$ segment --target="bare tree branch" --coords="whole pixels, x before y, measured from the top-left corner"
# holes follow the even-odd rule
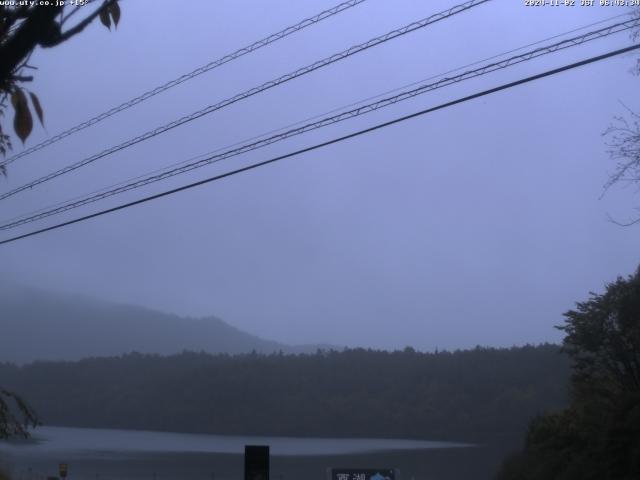
[[[0,439],[3,439],[18,436],[29,437],[29,428],[38,426],[40,423],[37,415],[28,403],[17,394],[8,390],[0,389]]]
[[[612,223],[619,226],[627,227],[632,226],[638,224],[640,224],[640,216],[634,219],[630,220],[626,222],[622,222],[613,218],[610,214],[607,214],[607,220]]]
[[[628,113],[627,117],[615,117],[613,122],[602,135],[608,137],[607,144],[609,157],[616,162],[614,170],[605,184],[600,199],[604,196],[612,186],[622,184],[640,185],[638,181],[640,177],[640,115],[623,104]],[[612,223],[622,226],[630,226],[640,223],[640,215],[636,218],[626,222],[621,222],[608,217]]]

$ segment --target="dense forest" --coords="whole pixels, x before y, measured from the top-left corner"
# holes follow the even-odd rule
[[[357,349],[294,355],[272,354],[216,355],[186,352],[171,356],[146,355],[134,353],[117,357],[87,359],[75,362],[38,362],[22,366],[0,363],[0,384],[19,392],[31,402],[45,424],[54,425],[140,429],[228,434],[403,437],[476,441],[499,436],[523,435],[528,422],[536,415],[566,406],[569,362],[556,345],[546,345],[502,349],[484,348],[452,352],[420,353],[410,348],[393,352]]]

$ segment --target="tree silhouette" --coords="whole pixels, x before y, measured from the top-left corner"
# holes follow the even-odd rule
[[[34,69],[29,60],[35,48],[52,48],[65,42],[80,33],[97,18],[108,28],[118,25],[120,18],[120,8],[117,0],[105,0],[97,6],[90,5],[91,2],[82,0],[72,5],[68,2],[47,2],[51,5],[30,4],[32,2],[16,2],[15,6],[0,4],[0,121],[5,115],[10,102],[14,112],[13,130],[23,143],[31,133],[33,126],[33,111],[42,124],[44,120],[44,111],[36,94],[23,86],[34,78],[26,73]],[[27,436],[29,427],[38,424],[37,415],[18,394],[0,387],[0,438],[7,438],[13,436]],[[0,122],[0,155],[5,156],[12,148],[11,138]],[[6,167],[0,164],[0,173],[6,175]]]
[[[498,477],[501,480],[628,480],[640,478],[640,267],[635,274],[608,284],[603,294],[592,293],[587,301],[577,303],[576,308],[565,313],[565,324],[559,328],[566,333],[562,348],[572,359],[571,406],[562,412],[540,416],[530,423],[524,451],[507,459]]]
[[[34,79],[29,73],[36,68],[29,64],[30,57],[36,47],[51,48],[61,44],[79,34],[98,17],[107,28],[118,25],[120,18],[120,8],[117,0],[105,0],[97,6],[91,6],[89,1],[80,1],[73,5],[66,1],[57,6],[54,1],[49,5],[32,5],[28,2],[12,6],[0,4],[0,117],[4,116],[10,103],[14,111],[13,130],[23,143],[31,133],[33,126],[32,110],[42,124],[44,120],[44,112],[36,93],[27,90],[24,85]],[[12,148],[11,139],[0,122],[0,154],[5,155]],[[0,172],[6,174],[4,167],[0,165]]]

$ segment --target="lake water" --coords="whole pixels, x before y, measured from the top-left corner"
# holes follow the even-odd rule
[[[271,450],[271,478],[275,480],[303,479],[308,480],[326,480],[328,468],[397,468],[401,473],[400,480],[490,480],[504,455],[504,448],[491,445],[475,446],[448,442],[393,439],[266,437],[207,435],[138,431],[53,427],[41,427],[33,434],[36,441],[19,444],[0,442],[0,467],[12,472],[12,480],[44,480],[57,474],[59,463],[69,463],[69,480],[185,480],[189,479],[216,480],[238,480],[243,478],[243,460],[244,446],[248,444],[269,445]]]
[[[271,455],[294,456],[357,454],[387,451],[466,447],[470,445],[446,442],[392,439],[344,438],[313,438],[236,436],[102,429],[55,427],[41,427],[34,431],[33,437],[37,442],[18,444],[0,443],[0,451],[10,455],[31,456],[53,455],[58,456],[74,456],[149,453],[203,453],[244,454],[244,445],[270,445]]]

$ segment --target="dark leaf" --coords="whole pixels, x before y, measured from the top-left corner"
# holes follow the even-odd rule
[[[120,19],[121,13],[121,11],[118,3],[116,2],[115,2],[111,4],[110,9],[110,13],[114,23],[114,24],[116,28],[118,24]]]
[[[32,117],[28,105],[26,97],[21,89],[17,88],[13,91],[11,100],[15,110],[14,123],[14,129],[19,138],[24,142],[31,132],[33,125]]]
[[[41,105],[37,96],[32,92],[30,92],[30,95],[31,101],[36,112],[41,125],[44,125],[43,116],[43,111]]]
[[[12,91],[11,96],[11,102],[14,109],[18,108],[17,106],[20,100],[19,94],[18,93],[20,90],[16,88],[16,89]]]
[[[111,21],[108,10],[103,8],[100,12],[99,14],[100,20],[103,25],[109,29],[111,25]]]

